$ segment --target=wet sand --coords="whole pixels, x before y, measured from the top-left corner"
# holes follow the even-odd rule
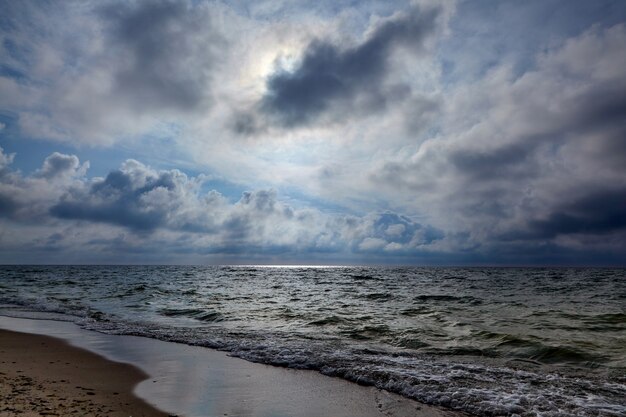
[[[50,337],[0,330],[0,417],[27,416],[111,416],[115,417],[142,416],[168,416],[132,394],[133,390],[138,383],[147,378],[146,374],[131,365],[108,361],[102,357],[92,353],[69,345],[64,341]]]

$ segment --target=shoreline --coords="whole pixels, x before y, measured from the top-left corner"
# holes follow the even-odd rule
[[[329,377],[313,371],[287,369],[249,362],[212,349],[156,340],[142,337],[110,335],[82,329],[74,323],[49,320],[37,320],[0,316],[0,329],[17,331],[27,336],[29,341],[15,339],[14,344],[24,357],[37,356],[36,349],[43,343],[55,342],[75,352],[92,356],[105,363],[118,365],[127,373],[133,374],[132,383],[128,389],[136,400],[152,408],[154,412],[142,411],[124,414],[97,411],[92,414],[81,413],[75,415],[96,416],[168,416],[161,409],[182,417],[233,416],[259,417],[268,415],[298,417],[454,417],[467,416],[463,413],[426,405],[413,400],[372,387],[365,387],[342,379]],[[43,386],[44,398],[62,385],[60,379],[68,380],[53,373],[52,363],[60,359],[51,357],[33,367],[43,379],[54,381],[55,387]],[[83,374],[88,381],[95,381],[92,371],[88,368]],[[62,363],[76,366],[73,355]],[[74,393],[96,398],[96,391],[92,395],[81,390]],[[73,415],[56,408],[56,415]],[[7,405],[0,401],[0,416]],[[80,387],[96,388],[90,385],[73,384]],[[5,372],[4,364],[0,363],[0,372]],[[122,394],[118,385],[115,392]],[[43,414],[19,414],[26,416]]]
[[[0,329],[0,412],[1,416],[74,416],[151,417],[165,417],[169,415],[157,409],[133,394],[134,387],[149,376],[132,365],[110,361],[89,351],[74,347],[58,338]]]

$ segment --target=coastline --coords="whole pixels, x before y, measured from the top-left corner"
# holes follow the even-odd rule
[[[46,336],[16,332],[0,329],[0,412],[1,416],[82,416],[91,417],[100,416],[123,417],[164,417],[169,415],[158,410],[133,394],[134,387],[149,376],[130,364],[113,362],[91,352],[71,346],[62,340]]]
[[[361,386],[341,379],[324,376],[316,372],[279,368],[245,361],[211,349],[155,340],[141,337],[109,335],[81,329],[75,323],[15,318],[0,316],[0,328],[29,334],[9,339],[16,351],[26,358],[38,356],[42,348],[49,356],[32,364],[32,369],[42,380],[57,381],[48,386],[42,386],[45,394],[41,395],[38,384],[33,384],[39,396],[47,401],[45,407],[50,407],[48,397],[63,386],[61,380],[69,380],[55,373],[54,362],[61,360],[64,366],[77,367],[78,352],[110,365],[112,360],[122,370],[123,378],[129,378],[128,391],[136,394],[137,408],[142,404],[153,409],[139,408],[134,413],[116,414],[105,410],[104,406],[89,415],[83,411],[76,415],[164,416],[160,409],[179,416],[192,417],[221,416],[260,416],[325,417],[458,417],[466,414],[426,405],[376,388]],[[88,367],[81,373],[92,385],[85,382],[71,385],[92,388],[93,381],[111,382],[116,387],[114,392],[121,394],[119,382],[107,376],[99,377]],[[52,344],[71,350],[71,356],[60,356],[40,343]],[[86,394],[84,389],[77,389],[72,395],[96,397],[96,389],[94,395]],[[73,415],[57,408],[47,415]],[[102,389],[101,397],[110,392],[111,386]],[[35,412],[35,405],[31,410],[26,403],[24,411]],[[13,405],[1,403],[0,411]],[[2,361],[16,361],[3,355]],[[3,363],[0,372],[8,373]],[[12,376],[17,377],[17,368]]]

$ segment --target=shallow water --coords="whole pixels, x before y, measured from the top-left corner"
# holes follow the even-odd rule
[[[310,370],[384,388],[422,401],[484,415],[563,416],[621,416],[626,414],[626,269],[490,268],[232,267],[93,266],[17,267],[0,268],[0,303],[4,303],[1,313],[16,316],[59,318],[74,321],[87,328],[109,333],[138,335],[222,349],[247,360]]]

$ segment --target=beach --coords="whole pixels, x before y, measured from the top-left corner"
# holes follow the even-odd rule
[[[582,416],[622,417],[626,409],[623,295],[625,290],[622,269],[345,267],[303,268],[211,266],[186,267],[176,266],[4,266],[0,286],[0,328],[55,337],[116,362],[129,363],[151,377],[137,384],[134,394],[165,412],[192,417],[233,415],[306,417],[377,416],[378,409],[393,409],[394,415],[402,415],[402,408],[432,410],[450,409],[475,415]]]
[[[426,405],[376,388],[362,386],[336,378],[326,377],[315,372],[287,369],[252,363],[209,349],[130,336],[113,336],[81,329],[73,323],[0,317],[0,328],[9,330],[0,330],[0,386],[0,416],[72,416],[162,416],[173,415],[189,417],[213,416],[368,417],[456,417],[464,414]],[[15,332],[19,328],[29,333]]]
[[[114,417],[141,416],[167,416],[167,414],[158,410],[133,394],[134,386],[148,376],[132,365],[112,362],[88,351],[71,346],[59,339],[44,336],[0,330],[0,412],[0,416],[110,416]]]

